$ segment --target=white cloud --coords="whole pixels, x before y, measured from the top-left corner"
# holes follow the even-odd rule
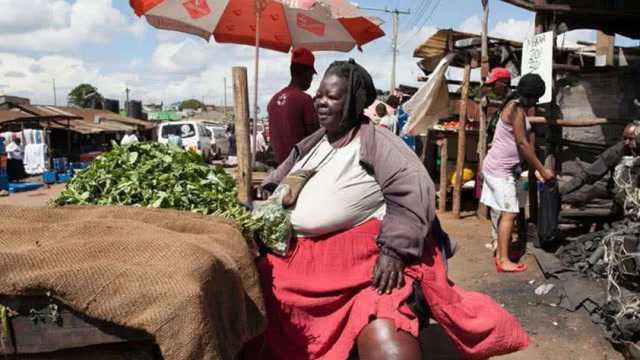
[[[458,27],[458,30],[462,32],[475,33],[477,33],[476,34],[481,32],[482,26],[481,20],[479,16],[471,16],[464,20],[462,24]]]
[[[68,15],[71,7],[68,3],[62,0],[0,0],[0,7],[2,10],[0,13],[0,28],[4,34],[15,34],[29,32],[44,28],[60,28],[68,25],[70,19]]]
[[[113,7],[112,0],[77,0],[71,5],[63,0],[0,0],[0,5],[3,10],[0,14],[0,50],[18,51],[57,52],[68,50],[87,42],[105,43],[113,38],[117,34],[125,32],[141,37],[145,30],[141,23],[137,21],[130,23],[120,11]]]
[[[37,58],[9,53],[0,53],[3,62],[0,66],[0,82],[3,92],[10,94],[17,94],[30,97],[33,103],[46,104],[53,104],[53,80],[55,79],[58,92],[57,97],[59,105],[66,103],[66,96],[71,89],[77,85],[84,82],[96,85],[104,96],[120,98],[127,82],[132,76],[128,74],[117,73],[103,74],[98,67],[88,64],[77,58],[56,55]]]
[[[213,59],[205,47],[211,45],[195,39],[188,38],[179,42],[161,43],[155,50],[152,56],[152,63],[155,70],[161,72],[167,72],[173,74],[191,74],[203,71],[208,62]]]

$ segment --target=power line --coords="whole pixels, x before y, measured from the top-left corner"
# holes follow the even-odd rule
[[[399,19],[400,15],[410,15],[410,10],[405,11],[401,11],[396,8],[392,10],[386,7],[384,9],[380,8],[373,8],[359,7],[360,9],[372,11],[376,11],[388,13],[392,14],[393,18],[393,32],[392,43],[393,57],[391,74],[390,87],[390,92],[393,93],[395,89],[397,60],[398,46]]]
[[[421,0],[421,2],[417,9],[418,9],[414,14],[409,20],[406,25],[405,30],[407,29],[411,29],[416,25],[417,25],[424,14],[426,10],[430,6],[431,0]]]
[[[421,32],[425,25],[430,21],[439,5],[441,2],[441,0],[437,0],[429,15],[424,20],[416,32],[410,37],[406,39],[404,43],[399,47],[402,48],[408,44],[411,40],[412,39]]]

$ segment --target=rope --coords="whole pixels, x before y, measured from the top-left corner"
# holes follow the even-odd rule
[[[625,214],[630,221],[624,226],[614,230],[603,238],[605,253],[604,258],[606,266],[607,286],[607,300],[617,311],[613,317],[617,322],[623,318],[640,318],[640,295],[623,289],[622,283],[626,275],[638,275],[637,271],[630,274],[624,270],[624,262],[635,262],[635,257],[640,256],[638,252],[628,252],[624,245],[625,237],[629,235],[639,236],[640,230],[640,190],[635,184],[634,167],[620,165],[615,169],[614,180],[617,187],[625,193],[624,208]]]

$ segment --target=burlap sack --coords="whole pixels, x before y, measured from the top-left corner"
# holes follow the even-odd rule
[[[34,209],[0,206],[0,293],[8,295],[41,294],[49,290],[60,300],[75,310],[95,318],[146,331],[154,336],[165,359],[232,359],[243,343],[262,332],[266,324],[264,308],[255,267],[246,242],[238,228],[230,221],[178,211],[120,207],[69,207],[54,209]]]

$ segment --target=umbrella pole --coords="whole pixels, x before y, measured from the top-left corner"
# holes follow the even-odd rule
[[[258,108],[258,90],[259,70],[259,66],[260,32],[260,0],[256,0],[256,21],[255,54],[254,82],[254,93],[253,104],[254,108],[253,115],[253,131],[251,140],[252,142],[252,165],[255,165],[255,162],[257,151],[256,141],[257,137]]]

